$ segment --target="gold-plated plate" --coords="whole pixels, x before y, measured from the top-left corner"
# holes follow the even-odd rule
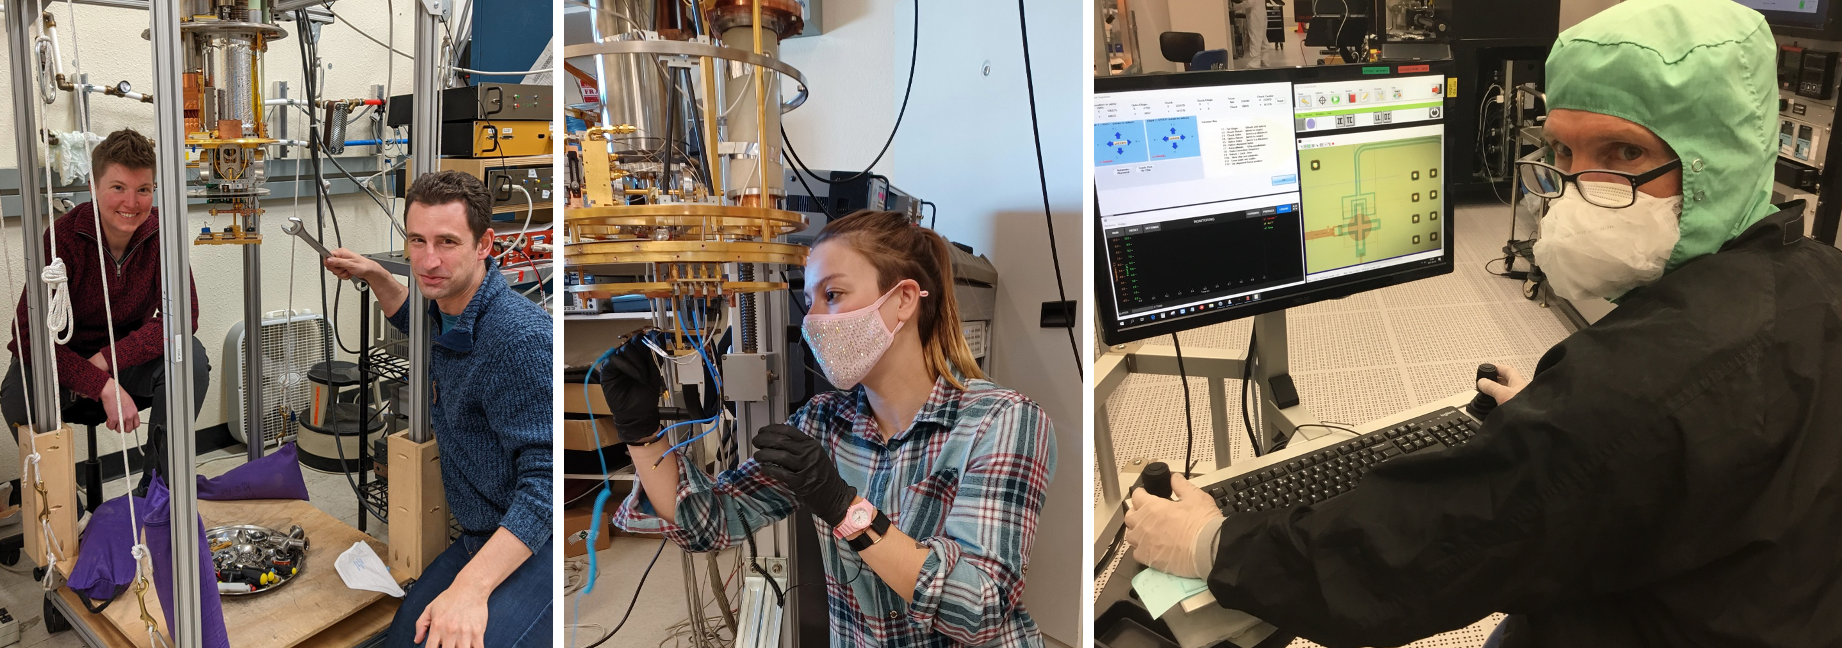
[[[614,296],[639,294],[654,298],[672,298],[674,284],[670,282],[636,282],[632,283],[588,284],[568,286],[565,291],[593,299],[602,299]],[[721,290],[725,294],[770,292],[787,289],[788,284],[781,282],[721,282]],[[711,288],[717,282],[685,282]]]
[[[630,263],[772,263],[794,265],[804,265],[808,250],[805,246],[780,243],[745,241],[739,242],[689,241],[617,241],[576,243],[565,246],[565,260],[568,265],[592,265]]]
[[[768,228],[769,238],[803,231],[807,225],[805,216],[797,212],[755,207],[683,203],[677,204],[627,205],[575,208],[565,212],[565,223],[582,236],[616,236],[618,227],[689,227],[692,235],[722,234],[748,236],[760,236],[763,225]]]
[[[252,148],[277,143],[281,140],[265,138],[233,138],[229,139],[197,138],[188,137],[185,141],[185,146],[219,146],[231,144],[247,148]]]
[[[212,18],[195,17],[181,22],[180,27],[182,33],[236,34],[241,33],[259,34],[266,39],[271,41],[285,39],[289,32],[277,25],[256,22],[219,20]]]

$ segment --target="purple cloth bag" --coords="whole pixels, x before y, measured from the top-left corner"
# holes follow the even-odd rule
[[[309,496],[298,461],[295,444],[289,443],[258,459],[232,469],[216,478],[196,477],[198,498],[202,500],[291,499],[308,500]]]
[[[136,567],[130,550],[134,544],[126,495],[103,502],[91,516],[81,535],[79,556],[66,583],[72,590],[92,601],[110,601],[131,585],[135,577]],[[146,506],[145,501],[137,498],[135,504],[138,510]]]
[[[173,572],[170,531],[170,494],[161,481],[155,478],[149,488],[145,509],[137,503],[137,512],[141,514],[143,531],[153,564],[155,585],[168,628],[173,628]],[[220,595],[216,586],[217,579],[209,548],[205,542],[202,520],[195,518],[191,521],[198,526],[199,545],[197,549],[199,564],[200,603],[202,624],[199,634],[202,648],[229,648]]]

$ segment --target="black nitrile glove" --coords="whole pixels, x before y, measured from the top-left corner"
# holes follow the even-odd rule
[[[659,401],[665,385],[656,354],[641,341],[649,332],[634,334],[625,344],[616,349],[599,371],[601,388],[611,410],[619,441],[629,445],[641,445],[654,439],[660,429]]]
[[[858,492],[840,477],[832,460],[819,442],[796,428],[781,423],[762,427],[753,440],[756,447],[754,458],[761,466],[764,474],[786,486],[808,507],[831,527],[840,525]]]

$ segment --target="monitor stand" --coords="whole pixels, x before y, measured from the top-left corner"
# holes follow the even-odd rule
[[[1109,348],[1095,362],[1094,443],[1102,496],[1094,514],[1094,556],[1103,556],[1123,524],[1124,493],[1106,408],[1108,399],[1130,374],[1179,376],[1174,347],[1145,347],[1142,342]],[[1298,434],[1310,441],[1330,432],[1327,428],[1299,427],[1320,422],[1294,395],[1284,403],[1275,401],[1275,394],[1294,393],[1289,375],[1285,310],[1254,316],[1252,371],[1259,392],[1260,446],[1270,449]],[[1207,378],[1206,396],[1210,414],[1210,428],[1215,450],[1215,459],[1199,461],[1195,472],[1201,475],[1230,465],[1231,433],[1242,433],[1240,422],[1231,422],[1227,400],[1227,380],[1240,380],[1248,359],[1242,352],[1217,349],[1196,348],[1185,351],[1182,366],[1188,376]],[[1165,458],[1159,458],[1131,458],[1136,466]],[[1137,469],[1125,474],[1136,475]]]

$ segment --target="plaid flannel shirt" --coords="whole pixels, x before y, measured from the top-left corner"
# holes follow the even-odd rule
[[[859,646],[1043,646],[1038,628],[1022,604],[1027,562],[1055,460],[1055,439],[1049,418],[1033,401],[987,381],[973,380],[962,391],[941,377],[911,426],[884,443],[862,388],[817,395],[788,422],[824,444],[843,478],[899,528],[929,551],[908,604],[888,586],[822,521],[815,517],[826,574],[832,644]],[[629,532],[659,532],[687,551],[702,552],[733,546],[746,534],[792,514],[797,502],[785,487],[763,475],[754,459],[713,478],[680,459],[681,477],[675,525],[659,519],[638,487],[619,509],[613,522]]]

